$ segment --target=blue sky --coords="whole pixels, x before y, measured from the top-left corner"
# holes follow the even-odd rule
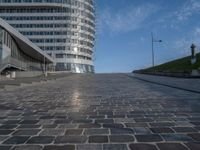
[[[195,43],[197,46],[200,45],[200,0],[129,0],[96,0],[98,8],[97,9],[98,22],[97,29],[97,41],[95,49],[95,69],[97,73],[108,72],[130,72],[135,69],[145,68],[151,66],[151,32],[153,32],[155,39],[160,39],[164,41],[161,43],[155,43],[155,63],[158,64],[171,60],[185,56],[190,54],[190,47],[191,43]]]

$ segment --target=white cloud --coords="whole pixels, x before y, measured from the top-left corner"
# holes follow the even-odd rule
[[[187,36],[181,38],[176,41],[172,42],[172,49],[173,49],[181,55],[185,56],[186,55],[190,54],[190,47],[193,42],[197,47],[197,52],[199,52],[200,50],[200,27],[195,27],[197,28],[192,29],[192,31],[186,35]]]
[[[200,37],[200,27],[197,27],[195,30],[195,34],[194,32],[195,35]]]
[[[190,17],[195,13],[200,13],[200,1],[198,0],[187,0],[181,7],[179,10],[175,11],[175,13],[174,13],[177,18],[179,21],[183,21],[188,19]]]
[[[119,10],[119,11],[114,14],[109,8],[104,10],[101,15],[100,18],[100,24],[101,28],[106,28],[112,31],[113,32],[124,32],[133,31],[138,29],[142,27],[145,20],[151,16],[152,14],[158,10],[156,6],[152,4],[142,4],[144,5],[136,6],[131,6],[127,8]]]
[[[180,29],[180,25],[181,27],[184,23],[188,23],[189,19],[193,17],[195,15],[200,15],[200,0],[184,0],[180,5],[175,8],[174,9],[174,10],[169,11],[165,11],[168,13],[164,13],[161,17],[160,15],[159,18],[155,21],[151,23],[155,23],[156,21],[158,25],[159,23],[161,27],[166,29],[167,28]],[[166,7],[165,9],[167,10]]]

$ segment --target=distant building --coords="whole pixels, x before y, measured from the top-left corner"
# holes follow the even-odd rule
[[[93,61],[93,52],[95,37],[95,17],[94,0],[0,0],[0,17],[7,21],[8,23],[29,39],[43,50],[50,56],[55,59],[55,71],[68,71],[80,73],[89,72],[94,72]]]
[[[40,74],[44,73],[45,68],[48,67],[50,70],[52,63],[53,65],[53,60],[50,56],[46,54],[37,46],[33,43],[27,38],[25,37],[15,29],[7,23],[4,20],[0,19],[0,73],[13,72],[22,71],[39,72]]]

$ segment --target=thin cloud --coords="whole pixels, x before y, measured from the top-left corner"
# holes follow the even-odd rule
[[[106,29],[108,29],[113,32],[125,32],[132,31],[136,30],[140,28],[144,25],[144,23],[152,14],[158,10],[158,9],[155,5],[151,4],[143,4],[145,5],[136,6],[132,6],[128,8],[120,10],[114,14],[115,13],[111,12],[110,8],[105,9],[100,17],[100,20],[101,28]]]
[[[197,13],[200,13],[200,1],[198,0],[187,0],[182,6],[181,8],[174,13],[178,20],[181,21],[188,20],[190,16],[191,17],[193,14]]]
[[[154,22],[153,23],[157,22],[158,25],[159,23],[161,27],[166,28],[180,29],[180,25],[181,27],[186,21],[186,23],[195,15],[196,15],[200,14],[200,1],[198,0],[186,0],[179,4],[181,5],[177,7],[173,10],[169,11],[161,16]],[[165,9],[167,9],[166,7]]]
[[[194,32],[195,35],[200,37],[200,27],[197,27],[195,30],[195,34]]]
[[[193,42],[198,48],[198,52],[200,49],[199,50],[200,37],[199,39],[200,35],[200,27],[195,27],[197,28],[192,29],[192,31],[186,35],[186,36],[179,39],[172,43],[172,47],[175,51],[184,56],[190,54],[190,47]]]

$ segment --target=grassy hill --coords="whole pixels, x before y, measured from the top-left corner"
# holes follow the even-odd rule
[[[191,72],[192,69],[199,69],[200,67],[200,53],[199,53],[196,55],[197,61],[196,63],[192,65],[191,62],[191,56],[186,57],[172,61],[166,63],[153,67],[141,70],[143,72],[147,72],[145,73],[152,72],[169,72],[173,73],[173,72],[175,73],[180,72],[187,73]]]

